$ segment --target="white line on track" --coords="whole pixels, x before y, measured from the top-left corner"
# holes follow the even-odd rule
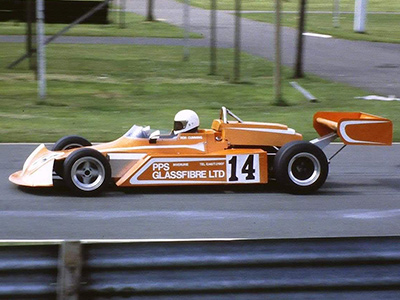
[[[344,218],[361,219],[372,219],[392,217],[396,217],[400,215],[400,209],[393,209],[395,210],[375,211],[365,211],[355,212],[343,215]]]
[[[314,33],[306,32],[302,34],[305,36],[309,36],[313,37],[326,38],[326,39],[328,38],[332,38],[332,36],[330,35],[320,34]]]
[[[43,217],[66,218],[76,220],[105,220],[125,218],[157,218],[161,217],[166,218],[196,220],[204,221],[209,219],[218,220],[225,220],[229,219],[233,220],[242,219],[255,219],[267,221],[282,219],[293,219],[300,218],[297,214],[279,211],[272,211],[268,213],[259,213],[254,211],[248,212],[233,212],[225,211],[213,212],[191,211],[170,210],[160,211],[124,211],[73,211],[69,212],[59,211],[33,211],[19,210],[9,211],[0,211],[0,218],[10,217],[15,218],[38,218]],[[400,209],[387,210],[356,209],[358,210],[315,211],[303,212],[301,219],[306,215],[315,218],[325,218],[327,217],[335,219],[347,218],[350,219],[368,219],[391,218],[400,216]]]

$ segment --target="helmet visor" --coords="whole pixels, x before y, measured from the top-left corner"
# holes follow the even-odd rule
[[[175,121],[174,124],[174,131],[178,131],[183,129],[186,128],[187,122],[188,121]]]

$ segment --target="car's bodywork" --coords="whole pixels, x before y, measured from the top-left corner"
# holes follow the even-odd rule
[[[52,186],[55,173],[61,176],[70,188],[81,195],[93,195],[101,191],[110,180],[117,186],[194,185],[225,184],[263,184],[275,178],[292,191],[303,193],[311,192],[319,188],[325,180],[328,172],[328,162],[321,149],[339,136],[344,144],[361,145],[390,145],[392,141],[392,122],[387,119],[363,113],[318,112],[314,117],[314,127],[321,137],[309,142],[302,141],[302,135],[282,124],[253,122],[244,122],[223,106],[219,119],[214,120],[210,129],[201,129],[196,133],[181,133],[177,135],[161,135],[157,132],[150,133],[150,129],[134,125],[125,135],[114,141],[91,146],[84,146],[77,142],[62,149],[49,150],[42,144],[29,156],[21,170],[11,175],[9,180],[18,185],[36,187]],[[232,116],[233,121],[227,119]]]

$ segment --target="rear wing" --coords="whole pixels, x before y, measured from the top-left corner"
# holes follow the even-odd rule
[[[393,128],[392,122],[388,119],[361,112],[318,112],[314,115],[313,122],[314,128],[321,137],[329,135],[336,134],[341,138],[344,144],[349,145],[391,145]]]

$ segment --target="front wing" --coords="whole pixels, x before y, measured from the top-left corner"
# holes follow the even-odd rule
[[[53,186],[53,180],[52,176],[53,172],[54,160],[58,157],[64,154],[50,151],[46,148],[44,144],[42,144],[37,147],[27,159],[24,164],[23,169],[14,173],[9,176],[9,180],[15,184],[22,186],[35,187],[48,187]]]

